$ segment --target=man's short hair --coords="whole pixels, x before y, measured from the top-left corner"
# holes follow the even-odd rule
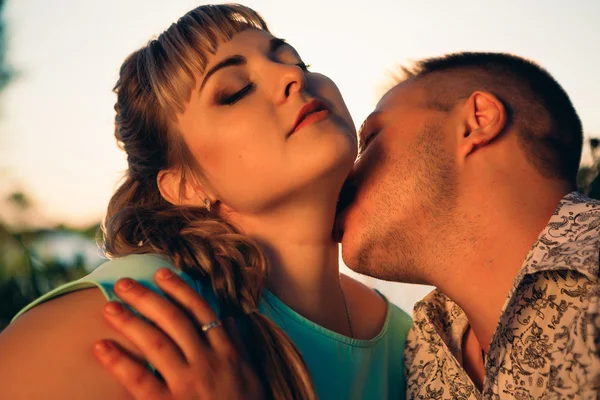
[[[444,110],[450,110],[455,106],[458,100],[466,98],[475,91],[480,90],[492,93],[502,101],[507,111],[508,124],[515,127],[524,150],[530,161],[540,173],[549,178],[556,178],[567,182],[576,189],[576,179],[581,157],[583,137],[581,122],[567,94],[558,82],[544,69],[533,62],[514,55],[499,53],[480,53],[464,52],[417,61],[412,68],[402,68],[404,78],[421,80],[429,93],[430,106]]]

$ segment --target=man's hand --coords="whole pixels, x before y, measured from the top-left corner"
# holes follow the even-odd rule
[[[153,365],[163,378],[164,382],[151,373],[143,362],[134,358],[119,347],[116,343],[106,340],[98,342],[94,348],[94,353],[102,365],[120,382],[126,387],[135,399],[153,400],[228,399],[261,399],[263,392],[259,380],[240,355],[241,348],[237,348],[209,305],[186,283],[170,270],[164,268],[157,271],[155,278],[157,284],[177,305],[131,279],[120,279],[115,286],[115,291],[119,297],[145,317],[155,323],[157,328],[133,314],[118,302],[108,302],[104,309],[104,315],[111,326],[130,340],[144,355],[146,360]],[[229,333],[239,346],[240,342],[233,320],[226,320]]]

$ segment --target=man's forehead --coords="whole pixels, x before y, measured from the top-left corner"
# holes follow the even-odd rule
[[[386,93],[380,100],[375,108],[375,112],[383,112],[389,109],[395,108],[402,105],[411,106],[416,106],[424,95],[424,91],[417,83],[414,79],[407,79],[397,84]]]

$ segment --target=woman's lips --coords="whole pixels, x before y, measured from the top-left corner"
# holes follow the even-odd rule
[[[326,109],[318,111],[309,114],[305,117],[302,120],[296,127],[293,131],[292,133],[294,133],[301,129],[302,127],[315,123],[319,122],[325,119],[329,116],[329,111]]]
[[[299,112],[292,129],[288,136],[289,136],[296,132],[300,129],[308,125],[316,123],[321,121],[325,119],[329,116],[330,112],[329,108],[325,102],[321,100],[317,99],[313,99],[304,105]]]

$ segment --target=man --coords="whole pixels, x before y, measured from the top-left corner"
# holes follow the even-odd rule
[[[340,216],[343,229],[342,252],[345,263],[356,271],[387,280],[434,285],[438,288],[415,306],[414,320],[405,351],[408,399],[542,398],[596,398],[600,392],[600,286],[599,281],[600,203],[574,193],[582,145],[582,125],[566,93],[546,71],[524,59],[504,54],[462,53],[422,61],[383,97],[360,131],[360,156],[345,195],[353,202]]]

